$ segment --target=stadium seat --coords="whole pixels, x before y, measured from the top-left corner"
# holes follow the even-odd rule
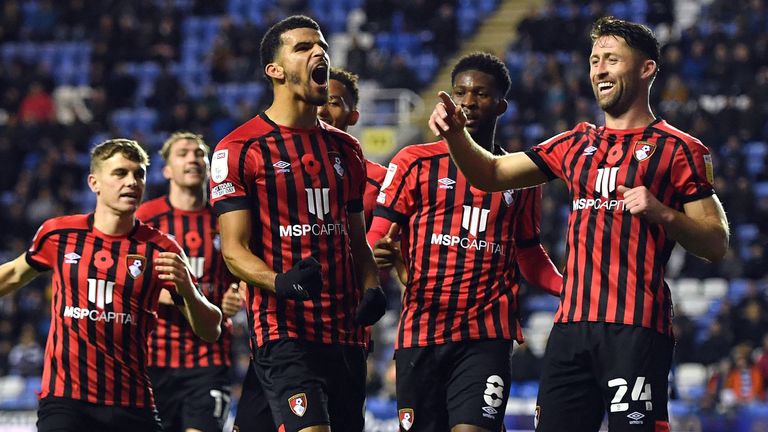
[[[763,199],[768,198],[768,181],[762,181],[764,182],[759,182],[753,185],[753,191],[757,199]]]
[[[672,294],[676,299],[687,298],[692,298],[701,296],[702,292],[701,283],[699,279],[691,278],[681,278],[676,281],[675,288],[676,292]]]
[[[0,376],[0,406],[3,406],[10,401],[13,401],[19,398],[23,393],[25,386],[25,381],[22,377],[14,375]]]
[[[710,300],[718,299],[722,299],[727,295],[728,291],[728,280],[721,278],[707,278],[702,281],[702,289],[704,297]]]
[[[750,282],[744,279],[732,279],[730,282],[728,294],[728,300],[733,304],[738,303],[746,294],[748,290]]]
[[[396,416],[397,412],[397,405],[396,401],[385,398],[373,397],[369,397],[366,401],[366,409],[372,413],[376,418],[387,419]]]
[[[674,378],[681,399],[686,400],[693,400],[702,396],[705,390],[707,375],[707,371],[704,365],[697,363],[684,363],[676,366]]]
[[[683,295],[677,297],[677,304],[680,312],[689,317],[694,318],[698,318],[705,314],[709,310],[710,300],[700,295],[692,296],[681,296]]]

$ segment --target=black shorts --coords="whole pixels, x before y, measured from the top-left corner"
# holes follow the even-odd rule
[[[609,431],[669,431],[667,404],[668,400],[668,375],[670,370],[673,347],[672,339],[653,330],[637,326],[605,323],[578,322],[568,324],[556,323],[551,331],[545,354],[536,410],[537,432],[573,431],[578,432],[598,431],[604,415],[608,411]]]
[[[256,373],[269,402],[275,424],[284,426],[286,432],[294,432],[310,426],[330,424],[333,432],[362,432],[364,425],[364,410],[366,375],[366,359],[363,347],[319,344],[298,339],[285,339],[266,343],[255,351],[254,359]]]
[[[131,432],[140,431],[159,432],[163,431],[157,412],[154,408],[131,408],[115,406],[99,405],[67,398],[47,396],[39,401],[37,428],[39,432],[80,432],[84,431],[105,432]]]
[[[277,432],[277,430],[267,398],[255,372],[253,363],[250,362],[246,375],[243,382],[241,395],[237,405],[237,410],[233,428],[233,432]]]
[[[198,429],[205,432],[212,431],[221,431],[229,411],[230,397],[230,381],[228,368],[224,366],[215,366],[189,369],[161,368],[149,367],[149,375],[151,380],[157,406],[164,429],[169,432],[186,430],[188,428]]]
[[[510,387],[510,356],[513,342],[508,340],[481,340],[477,341],[456,342],[433,346],[402,349],[395,351],[397,405],[401,431],[415,432],[424,431],[446,431],[460,424],[474,425],[490,431],[501,431]]]

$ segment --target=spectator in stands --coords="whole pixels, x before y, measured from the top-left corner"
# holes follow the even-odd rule
[[[751,350],[750,345],[739,345],[733,349],[733,355],[734,367],[728,374],[726,379],[725,388],[732,391],[736,398],[737,403],[742,404],[748,404],[757,401],[761,401],[765,400],[765,394],[764,381],[759,369],[752,361],[750,356]]]
[[[763,378],[763,381],[766,387],[768,387],[768,333],[763,338],[761,347],[759,350],[759,354],[757,358],[756,364]]]
[[[673,363],[678,364],[693,361],[695,354],[694,342],[695,332],[695,325],[691,319],[681,311],[679,307],[675,307],[675,312],[673,316],[673,333],[675,337],[675,348],[673,354]]]
[[[721,320],[715,318],[709,326],[707,335],[703,342],[698,346],[697,353],[694,360],[705,365],[711,365],[721,360],[729,355],[732,339],[725,331]]]
[[[26,95],[21,102],[19,112],[19,117],[21,121],[34,124],[41,123],[47,123],[53,121],[55,117],[53,99],[49,93],[47,93],[40,82],[32,82]]]
[[[725,408],[723,404],[727,406],[732,405],[733,398],[729,395],[723,393],[726,388],[726,381],[731,369],[731,362],[728,357],[724,357],[717,363],[716,367],[708,379],[704,395],[701,402],[701,408],[706,411],[713,411]]]
[[[38,376],[42,373],[43,357],[43,351],[37,340],[35,329],[33,325],[29,323],[25,323],[21,328],[19,341],[11,350],[9,354],[8,359],[11,374],[26,377],[31,377]]]
[[[517,347],[512,354],[510,361],[511,375],[511,380],[514,382],[525,381],[538,381],[541,374],[541,359],[532,352],[527,344],[524,343],[517,346]]]
[[[748,299],[744,305],[738,306],[735,325],[735,342],[740,343],[745,342],[753,346],[759,346],[762,341],[763,336],[768,332],[768,317],[766,317],[766,310],[762,304],[758,299]]]
[[[766,271],[768,268],[768,259],[765,254],[766,242],[762,237],[754,240],[750,243],[744,265],[744,277],[748,279],[754,280],[763,279],[766,275]],[[764,300],[762,306],[766,305]],[[764,307],[762,311],[766,311]],[[762,298],[764,299],[764,294]]]

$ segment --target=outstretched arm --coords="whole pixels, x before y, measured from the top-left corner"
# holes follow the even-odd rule
[[[4,296],[15,291],[28,283],[40,273],[29,265],[26,260],[25,253],[13,260],[5,263],[0,266],[0,296]]]
[[[467,119],[463,111],[458,109],[448,94],[442,91],[438,94],[441,100],[436,106],[429,120],[430,129],[438,136],[442,136],[448,144],[452,158],[464,175],[473,186],[486,191],[497,191],[529,187],[543,183],[548,180],[546,176],[528,156],[520,151],[502,156],[496,156],[486,150],[476,143],[465,128]]]

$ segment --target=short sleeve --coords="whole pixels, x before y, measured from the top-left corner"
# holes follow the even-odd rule
[[[574,129],[557,135],[544,142],[537,145],[526,151],[528,156],[551,181],[557,178],[564,178],[563,164],[567,151],[571,146],[577,129]]]
[[[218,215],[231,211],[250,208],[248,198],[249,192],[249,185],[253,184],[258,167],[258,163],[253,152],[248,151],[250,147],[239,141],[222,141],[217,146],[211,160],[210,199]]]
[[[54,224],[52,220],[48,220],[40,226],[32,240],[32,243],[25,255],[25,259],[28,264],[36,270],[40,272],[46,271],[52,269],[56,259],[57,244],[58,237],[53,229]]]
[[[708,149],[698,141],[683,142],[677,150],[672,161],[671,178],[674,189],[682,202],[686,203],[710,196],[714,193],[714,174],[711,155]]]
[[[384,217],[391,221],[403,224],[407,222],[415,207],[415,193],[417,189],[417,183],[418,170],[407,147],[397,154],[389,165],[376,201],[378,206],[374,211],[374,215]]]
[[[542,191],[540,186],[516,191],[517,199],[517,206],[515,216],[513,238],[518,248],[524,248],[540,244],[540,223]]]

